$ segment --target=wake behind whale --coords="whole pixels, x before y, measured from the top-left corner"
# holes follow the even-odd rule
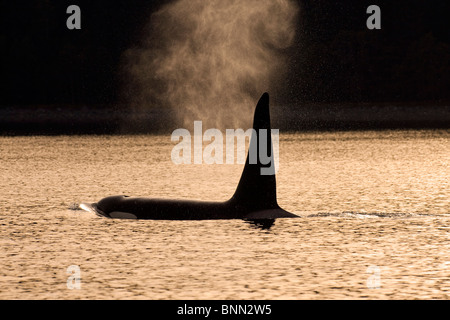
[[[277,204],[275,170],[273,164],[273,156],[269,107],[269,95],[264,93],[258,103],[255,110],[252,135],[246,161],[240,181],[234,194],[228,201],[222,202],[193,201],[145,198],[140,197],[118,196],[107,197],[96,203],[89,204],[81,203],[80,208],[108,218],[127,219],[172,220],[202,220],[225,219],[242,219],[251,220],[299,217],[282,209]],[[270,150],[270,161],[263,163],[260,158],[259,149]]]

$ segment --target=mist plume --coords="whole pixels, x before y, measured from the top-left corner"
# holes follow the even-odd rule
[[[175,116],[176,125],[191,127],[195,120],[202,120],[205,128],[227,128],[248,127],[251,123],[252,111],[258,98],[263,92],[276,90],[277,84],[281,82],[286,71],[285,51],[293,43],[299,6],[292,0],[180,0],[169,3],[151,15],[149,22],[144,31],[141,43],[125,52],[124,63],[127,85],[125,89],[128,103],[138,109],[169,108]]]

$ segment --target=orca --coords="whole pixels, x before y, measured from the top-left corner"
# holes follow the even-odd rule
[[[86,203],[81,204],[80,208],[108,218],[125,219],[170,220],[197,220],[242,219],[259,223],[280,218],[295,218],[299,217],[280,208],[277,202],[276,189],[276,182],[272,144],[268,93],[264,93],[258,102],[254,114],[253,129],[246,161],[241,177],[234,195],[228,200],[224,202],[215,202],[160,199],[124,196],[113,196],[104,198],[97,203],[90,204]],[[270,151],[269,164],[263,164],[260,160],[258,151],[261,146],[265,147],[266,153]],[[260,129],[266,129],[267,134],[261,135],[267,141],[259,141]],[[258,155],[256,160],[250,161],[250,152]],[[269,174],[261,174],[263,169],[272,170]]]

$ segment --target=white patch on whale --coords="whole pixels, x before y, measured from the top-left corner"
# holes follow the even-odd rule
[[[112,218],[121,219],[137,219],[137,216],[133,214],[124,212],[115,211],[110,213],[109,212],[109,216]]]

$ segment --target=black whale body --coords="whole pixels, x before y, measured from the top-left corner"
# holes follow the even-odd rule
[[[111,218],[135,219],[171,220],[247,219],[253,221],[260,219],[293,218],[298,216],[281,209],[277,202],[275,172],[273,165],[273,158],[269,106],[269,96],[266,92],[260,99],[255,110],[252,136],[245,166],[239,183],[234,195],[228,201],[222,202],[193,201],[143,198],[139,197],[117,196],[107,197],[94,204],[81,204],[82,208],[94,212],[99,215]],[[250,152],[258,152],[263,142],[267,143],[264,150],[269,150],[271,161],[266,165],[262,164],[258,155],[256,163],[250,163],[249,156]],[[266,141],[260,142],[259,129],[267,129]],[[261,175],[261,168],[274,171],[270,174]]]

